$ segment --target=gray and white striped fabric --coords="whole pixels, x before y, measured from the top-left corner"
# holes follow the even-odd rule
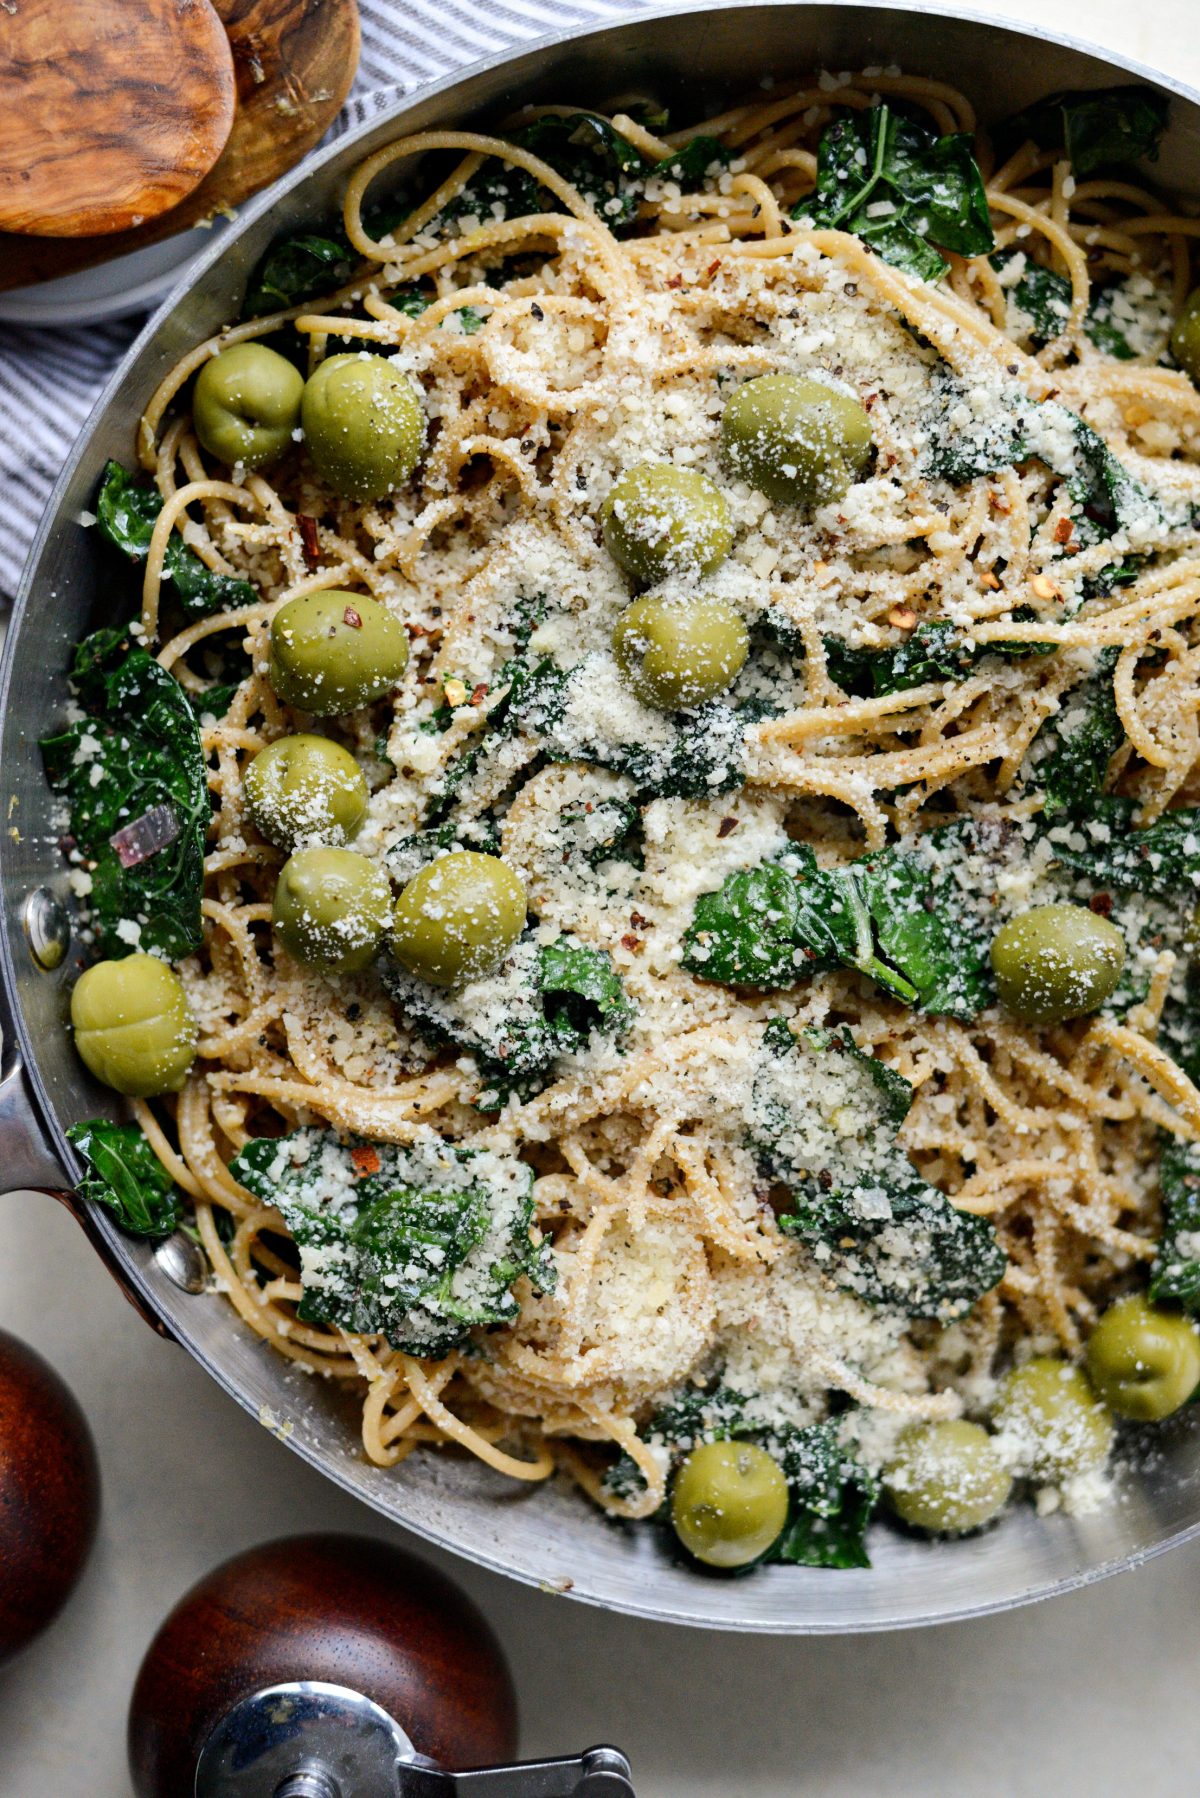
[[[143,322],[137,318],[89,328],[53,329],[7,328],[0,340],[0,598],[10,600],[54,480],[107,377]],[[520,41],[635,10],[637,0],[399,0],[360,0],[362,50],[358,74],[349,101],[330,133],[335,135],[383,110],[396,97]]]

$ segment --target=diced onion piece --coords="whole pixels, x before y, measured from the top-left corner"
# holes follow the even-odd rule
[[[153,806],[138,818],[112,835],[109,840],[123,868],[132,868],[144,862],[174,841],[180,835],[180,824],[176,808],[167,802]]]

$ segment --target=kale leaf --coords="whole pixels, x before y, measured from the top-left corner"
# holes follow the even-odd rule
[[[243,319],[252,319],[288,309],[336,288],[348,278],[357,260],[356,252],[339,228],[326,235],[304,231],[282,237],[272,244],[251,272],[244,297],[241,314]]]
[[[1160,1160],[1160,1181],[1163,1198],[1163,1230],[1156,1259],[1152,1269],[1148,1295],[1152,1302],[1175,1302],[1195,1316],[1200,1310],[1200,1145],[1164,1135]]]
[[[906,690],[926,683],[965,680],[988,655],[1014,659],[1053,652],[1057,645],[1049,643],[1000,642],[977,644],[968,642],[949,618],[924,619],[908,638],[896,645],[874,649],[851,646],[839,637],[823,637],[827,673],[844,691],[856,697],[875,697]],[[767,629],[787,646],[787,627],[769,616]],[[1013,622],[1033,622],[1035,617],[1031,608],[1021,606],[1013,611]]]
[[[700,135],[658,163],[644,154],[605,118],[583,111],[567,115],[549,114],[511,133],[510,141],[540,158],[577,189],[611,229],[620,234],[634,226],[649,178],[664,179],[692,189],[703,184],[709,168],[727,166],[731,153],[715,138]],[[518,216],[561,207],[558,201],[545,194],[535,177],[519,168],[488,162],[445,209],[443,218]]]
[[[1163,898],[1193,896],[1200,887],[1200,809],[1189,808],[1166,812],[1150,826],[1139,829],[1132,824],[1137,802],[1119,796],[1102,796],[1086,808],[1076,808],[1067,824],[1051,824],[1048,834],[1057,861],[1087,877],[1099,889],[1113,886]]]
[[[1075,521],[1079,541],[1084,547],[1105,539],[1141,518],[1148,508],[1157,511],[1157,504],[1147,490],[1123,465],[1096,431],[1077,415],[1067,412],[1075,437],[1074,467],[1055,470],[1064,475],[1068,489],[1077,506]],[[1048,401],[1046,410],[1057,403]]]
[[[718,891],[700,896],[684,939],[681,966],[701,979],[768,990],[794,986],[808,975],[841,966],[856,968],[903,1001],[929,1012],[971,1018],[988,1002],[991,990],[986,953],[991,934],[964,902],[952,870],[955,850],[986,840],[972,826],[954,824],[932,831],[919,850],[894,845],[838,868],[821,869],[809,847],[796,844],[775,862],[729,874]]]
[[[615,741],[598,731],[591,735],[564,726],[568,711],[573,705],[577,716],[589,716],[590,708],[582,702],[590,691],[593,663],[589,656],[566,672],[547,660],[535,666],[526,678],[516,680],[510,698],[510,717],[515,724],[537,739],[551,761],[584,761],[628,776],[641,794],[663,797],[710,798],[741,785],[744,780],[744,723],[734,706],[718,698],[692,709],[656,718],[665,739],[649,734],[640,741]]]
[[[929,475],[960,486],[969,480],[1013,466],[1030,454],[1027,444],[1034,405],[1015,387],[1002,406],[990,407],[985,417],[977,415],[967,403],[967,392],[962,382],[946,362],[938,362],[930,372],[925,470]]]
[[[777,1442],[781,1461],[792,1500],[787,1526],[766,1557],[769,1561],[835,1569],[871,1566],[864,1536],[879,1498],[879,1482],[839,1442],[835,1425],[827,1422],[783,1433]]]
[[[1166,97],[1147,87],[1133,84],[1105,89],[1056,92],[1006,121],[996,132],[997,143],[1003,157],[1030,139],[1043,150],[1065,150],[1077,179],[1102,169],[1117,168],[1148,158],[1156,161],[1160,142],[1167,125],[1169,105]]]
[[[104,1119],[91,1119],[70,1126],[65,1134],[87,1165],[77,1188],[86,1201],[100,1204],[112,1211],[122,1229],[135,1236],[157,1238],[172,1234],[183,1216],[181,1196],[140,1127],[133,1123],[116,1124]]]
[[[472,1326],[511,1322],[520,1310],[511,1286],[525,1273],[542,1292],[552,1287],[555,1273],[547,1246],[532,1241],[533,1171],[518,1160],[453,1146],[429,1131],[407,1146],[342,1140],[335,1132],[304,1127],[283,1138],[250,1140],[231,1164],[232,1176],[264,1203],[277,1207],[300,1252],[301,1318],[364,1333],[382,1332],[394,1347],[418,1356],[441,1356],[464,1341]]]
[[[702,1443],[728,1439],[745,1433],[744,1424],[746,1401],[742,1395],[719,1383],[707,1388],[689,1387],[674,1395],[653,1414],[640,1433],[644,1441],[666,1451],[672,1463],[676,1463],[694,1447]],[[632,1456],[623,1451],[607,1470],[603,1482],[606,1491],[616,1498],[630,1498],[645,1490],[644,1477]]]
[[[841,1286],[869,1302],[893,1306],[909,1315],[950,1319],[964,1313],[1002,1277],[1007,1261],[990,1222],[960,1209],[923,1178],[896,1141],[896,1133],[911,1104],[912,1087],[900,1074],[858,1048],[847,1029],[832,1032],[809,1030],[785,1049],[775,1033],[766,1039],[753,1093],[749,1141],[765,1176],[790,1188],[794,1209],[780,1217],[780,1228],[811,1245],[817,1263]]]
[[[211,814],[205,762],[195,716],[177,681],[119,628],[96,632],[76,646],[71,681],[87,717],[40,743],[50,787],[70,801],[70,831],[92,877],[87,909],[100,954],[118,959],[136,947],[119,931],[123,923],[141,925],[137,947],[176,961],[200,946],[204,847]],[[124,867],[109,838],[158,804],[172,808],[179,828],[175,840],[135,866]]]
[[[1041,348],[1061,335],[1070,311],[1072,288],[1068,278],[1015,248],[1011,247],[995,253],[990,259],[992,267],[1002,275],[1019,257],[1023,264],[1015,280],[1003,280],[1002,284],[1020,315],[1027,321],[1027,333],[1033,348]],[[1097,290],[1092,296],[1084,322],[1084,331],[1095,346],[1115,359],[1131,360],[1136,353],[1113,319],[1113,296],[1116,289],[1110,287]]]
[[[1043,793],[1044,816],[1090,808],[1103,792],[1111,759],[1125,739],[1117,711],[1113,683],[1113,673],[1119,652],[1112,647],[1098,652],[1096,671],[1077,689],[1070,691],[1051,726],[1036,739],[1032,778]]]
[[[106,462],[96,502],[97,523],[101,536],[133,562],[143,561],[148,553],[154,526],[164,502],[156,486],[139,482],[119,462]],[[258,602],[259,594],[249,582],[211,571],[173,527],[166,548],[162,570],[186,618],[199,619],[224,610],[236,610]]]
[[[960,404],[965,394],[959,379],[944,365],[932,372],[925,466],[928,474],[957,484],[1032,459],[1040,460],[1064,481],[1075,506],[1072,515],[1079,544],[1085,548],[1162,512],[1155,499],[1118,459],[1095,429],[1058,401],[1032,402],[1014,388],[1003,406],[968,430],[951,422],[960,415],[970,416],[970,409]]]
[[[551,762],[584,762],[629,776],[642,796],[704,798],[726,792],[744,783],[744,719],[734,706],[720,699],[658,720],[663,740],[615,741],[600,732],[590,734],[566,723],[569,707],[588,718],[591,710],[585,703],[594,664],[590,656],[566,671],[549,658],[534,659],[521,650],[499,671],[497,686],[507,684],[507,690],[488,714],[484,729],[449,763],[427,807],[425,823],[433,827],[449,818],[477,772],[488,768],[504,744],[523,732]]]
[[[1028,321],[1028,334],[1034,346],[1039,348],[1061,335],[1069,314],[1072,292],[1070,280],[1013,246],[996,252],[989,258],[992,268],[1002,277],[1001,284],[1021,315]],[[1003,278],[1019,258],[1023,265],[1016,280]]]
[[[819,145],[816,191],[798,201],[793,217],[810,219],[817,228],[841,229],[859,236],[883,260],[925,281],[941,278],[947,265],[939,249],[971,257],[990,251],[995,245],[986,194],[970,134],[939,135],[883,104],[865,111],[840,115],[823,131]]]
[[[766,991],[790,987],[820,966],[815,949],[810,949],[798,939],[799,896],[796,876],[786,862],[801,859],[789,857],[785,861],[732,872],[717,890],[700,896],[684,938],[681,966],[706,981]]]
[[[429,1040],[470,1052],[478,1062],[483,1088],[477,1102],[482,1110],[497,1109],[512,1095],[526,1097],[551,1080],[558,1057],[581,1050],[596,1032],[619,1038],[627,1032],[634,1011],[607,953],[564,936],[547,945],[525,936],[497,972],[452,992],[435,988],[391,962],[385,964],[383,979],[392,996]]]
[[[570,846],[563,851],[565,859],[574,860],[577,846],[584,864],[593,869],[601,868],[606,862],[622,861],[640,870],[644,865],[644,839],[642,811],[634,801],[615,797],[605,797],[586,803],[581,801],[563,808],[559,815],[559,824]]]

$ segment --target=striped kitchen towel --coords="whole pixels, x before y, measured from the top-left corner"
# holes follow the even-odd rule
[[[55,478],[108,375],[142,325],[141,317],[88,328],[52,329],[7,328],[0,340],[0,599],[10,600]],[[400,95],[513,44],[635,10],[635,0],[383,0],[360,0],[362,51],[355,87],[330,135],[335,136],[383,110]]]

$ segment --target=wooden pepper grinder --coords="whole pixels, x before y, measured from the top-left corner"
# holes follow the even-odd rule
[[[600,1748],[560,1760],[502,1765],[516,1748],[516,1710],[511,1678],[501,1649],[483,1616],[449,1580],[389,1543],[367,1538],[319,1534],[274,1542],[238,1555],[201,1580],[167,1617],[146,1653],[132,1696],[129,1720],[130,1764],[137,1798],[413,1798],[631,1798],[628,1761],[616,1749]]]
[[[69,1390],[46,1361],[7,1332],[0,1331],[0,1663],[25,1646],[56,1617],[81,1575],[93,1542],[99,1513],[99,1474],[94,1444],[84,1416]]]

